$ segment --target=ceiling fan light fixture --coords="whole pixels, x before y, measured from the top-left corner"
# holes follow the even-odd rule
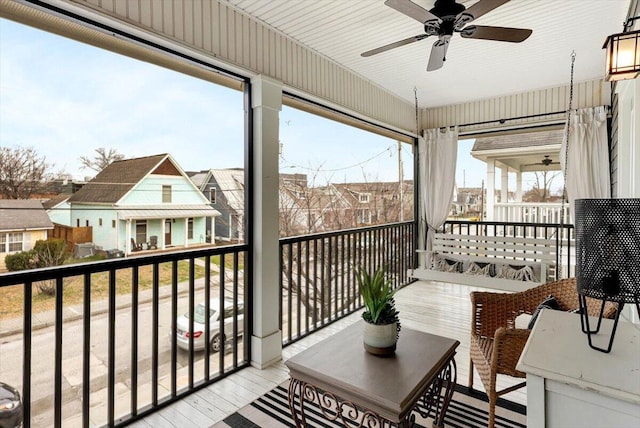
[[[606,51],[606,72],[605,79],[608,81],[615,81],[629,79],[635,79],[640,73],[640,30],[621,33],[610,35],[606,40],[603,46]]]

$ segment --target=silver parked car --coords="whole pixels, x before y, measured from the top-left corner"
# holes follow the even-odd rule
[[[215,352],[219,352],[222,348],[228,337],[233,334],[233,323],[234,311],[233,302],[225,300],[223,316],[224,320],[224,337],[219,333],[220,319],[220,315],[219,311],[220,303],[219,299],[211,299],[208,317],[205,313],[205,304],[201,303],[197,304],[194,309],[194,327],[193,336],[194,350],[205,350],[205,320],[208,318],[210,329],[210,339],[209,346],[211,351]],[[178,317],[176,324],[177,326],[177,347],[187,350],[189,349],[189,339],[191,335],[189,331],[189,311],[183,315]],[[244,303],[239,301],[236,309],[238,336],[242,336],[244,324]]]

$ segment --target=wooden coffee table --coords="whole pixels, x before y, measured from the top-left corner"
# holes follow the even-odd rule
[[[359,322],[298,354],[285,362],[290,371],[289,404],[296,427],[306,427],[305,402],[314,402],[318,404],[325,418],[342,422],[346,426],[383,427],[391,426],[412,427],[415,419],[414,410],[426,419],[433,411],[435,427],[442,427],[446,411],[452,396],[456,379],[455,350],[459,344],[457,340],[420,332],[403,327],[395,354],[390,357],[376,357],[364,351],[362,340],[362,322]],[[425,406],[426,413],[417,407],[420,402]]]

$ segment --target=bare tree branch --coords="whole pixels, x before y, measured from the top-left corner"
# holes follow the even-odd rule
[[[82,165],[81,168],[84,169],[91,169],[97,172],[100,172],[110,164],[115,161],[118,161],[124,159],[124,155],[117,152],[117,150],[112,148],[105,148],[101,147],[94,150],[96,154],[93,158],[86,157],[82,156],[79,159]]]
[[[38,155],[34,148],[28,148],[18,147],[14,148],[4,147],[0,147],[0,194],[6,198],[11,199],[27,199],[41,189],[48,169],[50,165],[46,163],[45,157]]]

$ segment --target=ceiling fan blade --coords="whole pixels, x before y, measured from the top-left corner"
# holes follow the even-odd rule
[[[386,0],[384,4],[422,23],[432,20],[441,21],[438,17],[427,10],[409,0]]]
[[[428,62],[427,71],[433,71],[442,68],[443,65],[446,58],[446,53],[448,48],[449,42],[449,38],[443,38],[436,41],[433,45]]]
[[[508,2],[510,0],[480,0],[468,8],[459,15],[465,14],[471,16],[473,20],[477,19],[485,14],[502,5]]]
[[[532,30],[528,29],[523,29],[517,28],[474,25],[466,27],[460,31],[460,35],[465,38],[479,39],[501,41],[518,43],[524,41],[532,34]]]
[[[415,36],[402,40],[373,49],[365,52],[360,55],[363,57],[367,57],[387,51],[392,49],[398,47],[405,45],[422,40],[429,36],[426,34],[421,34],[416,36]]]

